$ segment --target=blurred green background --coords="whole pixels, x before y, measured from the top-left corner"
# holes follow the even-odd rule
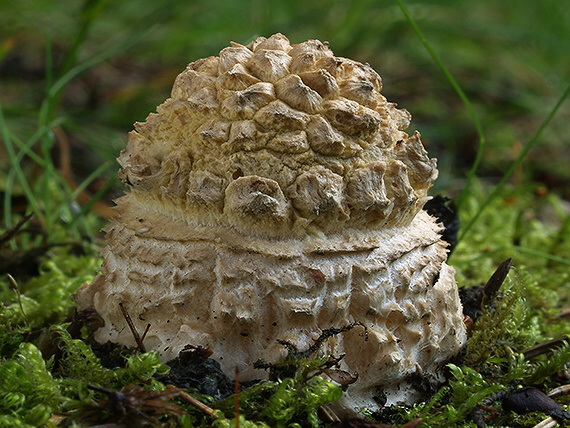
[[[231,41],[245,44],[257,36],[283,32],[294,44],[313,38],[329,41],[335,54],[371,64],[383,76],[385,97],[412,112],[413,120],[409,131],[420,130],[430,155],[439,159],[440,176],[436,189],[456,196],[475,157],[479,139],[468,111],[423,46],[395,1],[381,0],[338,1],[332,0],[221,0],[173,1],[138,0],[126,1],[96,0],[0,0],[0,95],[8,128],[23,140],[37,129],[38,109],[46,95],[46,81],[53,80],[74,65],[121,46],[135,37],[142,37],[135,45],[88,69],[66,85],[56,114],[64,118],[61,127],[71,144],[73,170],[80,177],[88,174],[104,159],[114,159],[126,142],[126,135],[135,121],[143,121],[168,95],[175,77],[189,62],[216,54]],[[555,0],[469,0],[406,0],[405,4],[433,47],[472,102],[481,121],[488,144],[478,176],[492,182],[499,178],[543,121],[565,89],[570,76],[570,8],[567,1]],[[519,181],[538,181],[570,198],[570,129],[570,103],[566,102],[514,178]],[[112,175],[118,167],[107,171]]]

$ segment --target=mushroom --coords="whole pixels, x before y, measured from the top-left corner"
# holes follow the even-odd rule
[[[287,353],[278,340],[287,341],[302,350],[310,347],[323,330],[355,324],[366,326],[367,336],[359,326],[327,339],[320,352],[343,357],[340,367],[358,376],[339,403],[350,411],[377,410],[383,403],[412,403],[419,395],[418,379],[440,381],[442,366],[458,353],[467,340],[453,268],[446,264],[447,248],[440,236],[443,227],[422,209],[429,188],[437,177],[436,160],[428,157],[418,134],[405,134],[411,116],[381,96],[382,78],[368,65],[334,56],[328,45],[315,39],[292,46],[284,35],[276,34],[268,38],[261,37],[246,46],[234,43],[215,56],[193,62],[177,77],[170,97],[129,134],[128,144],[118,159],[122,169],[118,176],[131,190],[117,201],[116,216],[105,230],[107,243],[101,274],[91,283],[80,288],[74,297],[80,309],[93,308],[105,319],[105,326],[96,331],[95,340],[130,345],[136,344],[119,308],[122,304],[141,329],[150,324],[144,347],[158,350],[163,360],[172,359],[187,344],[209,348],[227,373],[239,367],[241,380],[260,378],[265,374],[251,365],[260,358],[273,362]]]

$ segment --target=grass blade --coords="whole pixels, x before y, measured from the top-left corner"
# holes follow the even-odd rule
[[[11,169],[10,173],[13,173],[18,180],[34,213],[38,219],[44,218],[38,202],[22,170],[20,163],[10,136],[10,134],[4,119],[3,107],[0,99],[0,134],[4,142],[9,159],[10,159]],[[5,190],[5,202],[11,198],[13,186],[7,186]],[[5,213],[6,226],[9,227],[13,224],[11,216],[11,211],[7,214]],[[8,182],[13,185],[13,179]],[[9,207],[12,204],[8,204]]]
[[[100,54],[81,63],[72,68],[54,82],[48,92],[47,96],[40,109],[40,126],[48,122],[56,107],[58,95],[69,82],[80,74],[94,66],[128,49],[137,43],[146,36],[151,29],[148,29],[138,34],[115,47],[109,49]]]
[[[486,141],[481,124],[475,111],[472,105],[462,89],[445,66],[420,29],[401,0],[396,0],[405,17],[434,61],[443,73],[466,107],[470,115],[477,132],[479,139],[479,144],[475,160],[467,176],[467,180],[463,190],[455,202],[457,209],[459,210],[465,198],[468,194],[469,190],[476,175],[477,170],[480,164],[484,150],[486,145]]]
[[[115,175],[113,178],[106,182],[104,186],[100,190],[95,193],[88,203],[83,206],[81,210],[77,215],[73,217],[68,226],[69,229],[74,226],[85,214],[91,210],[92,206],[108,192],[117,181],[118,179]]]
[[[100,166],[94,171],[85,179],[80,183],[70,196],[70,199],[76,199],[78,195],[84,191],[97,177],[101,175],[113,165],[115,164],[115,161],[108,160],[104,164]]]
[[[570,94],[570,83],[556,104],[547,117],[543,122],[537,131],[523,149],[496,186],[479,208],[477,212],[465,227],[463,227],[461,233],[458,238],[457,243],[461,241],[486,208],[500,192],[506,182],[525,158],[527,154],[537,142],[545,128],[547,127],[563,103]]]

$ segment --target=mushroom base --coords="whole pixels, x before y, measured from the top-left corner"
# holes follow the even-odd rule
[[[439,239],[439,227],[429,215],[421,211],[408,226],[369,232],[350,243],[340,237],[310,237],[302,244],[296,241],[265,242],[255,247],[238,245],[239,239],[220,236],[204,239],[203,233],[192,235],[193,227],[180,225],[169,231],[129,227],[127,213],[107,227],[107,244],[102,272],[92,283],[81,288],[74,297],[81,309],[93,308],[105,319],[105,326],[96,331],[95,339],[101,342],[111,341],[129,346],[136,345],[119,307],[122,302],[140,332],[152,324],[144,342],[146,348],[159,350],[162,360],[172,359],[187,344],[209,348],[228,374],[239,368],[241,380],[263,378],[265,373],[252,367],[259,357],[271,362],[284,357],[287,351],[276,339],[288,341],[302,350],[309,348],[324,329],[360,323],[368,329],[357,327],[327,339],[320,350],[321,354],[344,355],[340,368],[358,374],[358,380],[348,388],[339,405],[353,413],[363,409],[377,410],[385,400],[387,404],[411,404],[419,394],[418,380],[437,380],[442,366],[459,352],[466,339],[460,302],[452,268],[446,265],[445,243]],[[319,244],[336,240],[345,242],[342,247],[328,247]]]

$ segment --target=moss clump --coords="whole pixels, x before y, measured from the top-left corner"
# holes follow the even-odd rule
[[[529,319],[539,316],[542,322],[539,340],[564,334],[568,328],[568,324],[558,319],[557,315],[561,308],[570,304],[570,289],[567,285],[570,279],[570,218],[564,208],[564,203],[556,195],[545,193],[544,187],[536,186],[527,186],[516,188],[508,188],[485,209],[478,220],[458,244],[448,261],[457,269],[457,280],[460,287],[469,287],[486,282],[490,275],[501,262],[509,258],[513,258],[513,262],[524,282],[524,297],[528,303]],[[465,200],[460,213],[461,222],[466,224],[481,208],[481,201],[486,199],[489,190],[478,184],[472,190],[472,194]]]
[[[3,361],[0,365],[0,410],[0,427],[25,426],[39,426],[46,423],[52,414],[60,409],[64,399],[61,393],[58,382],[51,373],[49,365],[43,358],[40,351],[31,343],[21,343],[12,359]]]
[[[80,339],[74,339],[60,326],[56,326],[51,329],[57,336],[62,352],[57,371],[63,385],[78,398],[88,394],[87,386],[90,384],[113,389],[118,389],[129,384],[147,383],[150,389],[159,390],[164,389],[164,385],[155,379],[154,376],[166,374],[169,370],[168,366],[161,362],[157,351],[151,351],[147,353],[124,353],[125,362],[124,367],[110,369],[103,367],[100,360],[94,353],[90,346]]]
[[[0,277],[0,300],[5,303],[0,306],[0,347],[1,355],[8,356],[15,351],[19,343],[30,333],[51,325],[60,323],[73,314],[75,304],[70,297],[83,283],[91,281],[97,273],[102,260],[97,256],[89,255],[73,255],[68,249],[61,247],[49,251],[46,255],[47,259],[40,264],[38,276],[33,277],[25,282],[17,284],[19,291],[15,293],[6,276]]]
[[[338,400],[342,394],[341,388],[319,376],[303,381],[298,378],[285,378],[276,382],[270,381],[263,381],[239,393],[240,409],[240,426],[281,428],[300,426],[297,421],[305,421],[310,427],[317,428],[320,424],[317,412],[320,406]],[[235,410],[235,395],[224,400],[213,404],[216,408],[225,409],[225,413],[233,414]],[[235,418],[231,420],[217,420],[214,426],[227,428],[235,426]]]
[[[530,317],[530,309],[524,296],[526,288],[524,280],[515,272],[511,272],[501,288],[500,294],[494,299],[482,308],[482,314],[475,324],[466,347],[466,354],[463,362],[467,367],[480,368],[491,358],[506,358],[513,349],[520,350],[533,345],[540,334],[539,330]]]
[[[272,364],[260,361],[256,365],[270,369],[270,380],[260,382],[239,392],[240,414],[249,420],[262,422],[276,428],[294,426],[294,421],[306,421],[310,426],[315,428],[319,426],[319,419],[317,413],[320,406],[336,401],[341,397],[342,393],[341,387],[319,376],[322,370],[328,370],[340,360],[327,356],[313,357],[317,350],[316,348],[302,354],[295,349],[289,349],[289,355],[285,361]],[[231,396],[211,405],[227,413],[235,412],[235,396]],[[284,368],[289,375],[273,378],[274,373],[285,373]],[[327,332],[323,332],[323,337],[327,336]]]
[[[81,340],[71,338],[63,326],[54,326],[51,330],[57,334],[62,355],[57,361],[57,369],[53,358],[45,361],[40,350],[30,342],[21,343],[12,358],[3,361],[0,365],[0,413],[0,426],[39,426],[46,423],[52,414],[56,412],[75,409],[90,402],[97,395],[90,385],[119,389],[126,385],[142,382],[150,391],[159,391],[166,388],[153,376],[166,373],[169,369],[159,360],[157,351],[145,353],[136,353],[125,355],[125,367],[110,369],[104,367],[88,345]]]

